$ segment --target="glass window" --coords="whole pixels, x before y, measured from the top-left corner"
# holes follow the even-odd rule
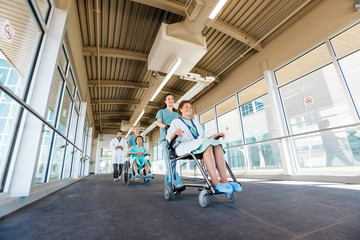
[[[16,124],[16,120],[18,117],[20,106],[6,94],[0,90],[0,182],[2,178],[3,180],[3,176],[5,169],[6,161],[9,151],[11,145],[11,141],[14,134]]]
[[[79,115],[77,111],[74,108],[73,112],[73,115],[71,121],[70,129],[68,139],[73,143],[75,143],[76,138],[76,134],[78,119]]]
[[[212,120],[207,122],[203,124],[202,125],[203,128],[205,133],[205,136],[210,136],[218,132],[217,130],[216,123],[215,119]]]
[[[360,47],[360,23],[343,32],[331,39],[330,41],[333,47],[336,56],[343,56],[359,49]]]
[[[279,87],[304,75],[316,70],[331,62],[331,57],[325,43],[293,61],[283,67],[275,72]]]
[[[65,149],[67,145],[66,140],[62,137],[60,135],[56,134],[55,139],[55,144],[52,158],[52,162],[49,170],[50,174],[50,182],[55,181],[60,179],[61,175],[62,168],[63,164],[64,156]]]
[[[77,91],[75,98],[75,103],[77,110],[80,110],[81,101],[79,93]]]
[[[37,4],[42,16],[44,21],[46,22],[50,11],[51,6],[50,5],[49,0],[36,0]]]
[[[309,173],[313,172],[318,175],[324,174],[329,175],[358,175],[358,167],[360,163],[360,140],[356,128],[353,127],[349,128],[324,131],[318,133],[301,136],[294,138],[296,159],[301,173]],[[326,126],[326,121],[323,125]],[[355,168],[352,166],[358,166]]]
[[[42,35],[43,34],[25,1],[21,0],[16,0],[10,1],[4,0],[0,0],[0,36],[0,59],[8,59],[7,63],[11,62],[11,68],[16,76],[14,76],[13,81],[17,81],[21,90],[16,92],[15,93],[22,98],[28,81],[29,73],[32,68],[32,65],[37,52]],[[6,29],[6,33],[2,33],[2,29]],[[17,49],[21,47],[21,51],[13,51]]]
[[[46,119],[50,123],[54,125],[55,125],[55,121],[57,118],[58,108],[60,103],[61,91],[62,93],[63,80],[59,71],[56,71],[54,79],[50,90],[49,101]]]
[[[259,141],[267,140],[276,137],[275,123],[273,118],[268,95],[265,95],[248,103],[243,106],[251,105],[252,113],[246,112],[245,113],[241,107],[242,113],[242,117],[243,129],[246,143],[253,143]],[[250,169],[268,168],[281,168],[281,161],[279,147],[276,142],[264,142],[266,143],[253,144],[246,146],[246,150],[248,158]]]
[[[339,64],[349,88],[355,103],[358,110],[359,112],[360,108],[360,90],[359,86],[360,72],[360,64],[359,66],[360,58],[360,51],[358,51],[354,53],[340,60],[339,59]]]
[[[59,131],[66,136],[71,112],[72,107],[72,103],[70,95],[68,91],[66,89],[60,113],[60,119],[59,123],[58,128]]]
[[[210,120],[215,118],[215,113],[214,108],[212,108],[210,109],[205,112],[201,114],[200,115],[200,123],[202,124]]]
[[[60,67],[64,74],[66,74],[67,67],[69,63],[69,62],[64,46],[62,46],[59,53],[59,63]]]
[[[73,162],[73,157],[75,148],[74,147],[72,144],[69,144],[66,149],[65,160],[64,169],[64,173],[62,179],[71,177],[72,168]]]
[[[322,123],[325,119],[329,121],[329,127],[332,127],[349,124],[354,122],[347,100],[334,66],[331,64],[301,78],[296,81],[284,86],[279,89],[282,97],[288,124],[290,131],[293,134],[317,130],[322,128]]]
[[[158,153],[157,149],[158,143],[157,145],[157,140],[155,141],[153,141],[153,159],[154,161],[158,161]]]
[[[70,70],[70,73],[67,78],[66,82],[72,97],[74,96],[75,88],[76,84],[75,86],[75,81],[72,70]]]
[[[163,154],[163,150],[162,146],[161,141],[162,140],[158,139],[158,146],[157,144],[158,151],[158,155],[157,153],[158,160],[161,160],[161,162],[164,158]]]
[[[236,108],[237,104],[236,100],[236,96],[235,95],[231,97],[217,105],[216,108],[217,114],[218,116],[235,108]]]
[[[243,143],[242,130],[241,131],[240,117],[238,113],[237,109],[235,109],[219,117],[218,118],[218,124],[219,132],[225,133],[225,138],[220,140],[222,141],[224,147],[229,147],[239,145]],[[225,150],[225,157],[230,166],[230,167],[241,168],[245,168],[244,159],[244,155],[242,151],[237,148],[231,148]]]
[[[41,132],[42,132],[41,136],[40,151],[38,158],[38,163],[34,181],[34,184],[44,183],[46,180],[46,170],[48,166],[49,157],[50,153],[53,134],[53,130],[47,126],[48,125],[43,124]]]
[[[245,89],[238,93],[238,97],[241,105],[250,101],[254,99],[267,93],[267,91],[266,84],[264,79],[262,79],[257,82],[253,84]]]

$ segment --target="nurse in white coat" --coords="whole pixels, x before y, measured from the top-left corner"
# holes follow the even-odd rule
[[[169,142],[173,139],[175,135],[178,135],[175,145],[175,150],[177,155],[180,156],[191,152],[195,154],[202,153],[204,162],[215,189],[219,192],[230,194],[234,191],[239,193],[242,189],[238,183],[228,182],[227,177],[224,155],[224,151],[220,142],[220,141],[213,139],[218,136],[225,137],[225,133],[217,133],[209,137],[206,137],[204,131],[201,126],[197,121],[190,118],[192,111],[192,107],[190,101],[182,101],[179,105],[178,111],[181,116],[177,119],[173,120],[166,136]],[[220,178],[220,182],[216,170],[217,168]]]
[[[110,148],[112,151],[112,160],[114,168],[113,176],[114,180],[114,181],[118,181],[118,180],[121,176],[122,170],[123,172],[123,168],[125,157],[125,153],[127,150],[127,146],[126,142],[124,138],[122,138],[122,131],[118,129],[117,133],[117,137],[111,140],[110,144]]]

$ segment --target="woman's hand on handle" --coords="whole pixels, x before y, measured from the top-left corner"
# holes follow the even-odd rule
[[[179,128],[180,129],[178,129],[172,134],[171,138],[172,140],[175,136],[176,135],[180,136],[181,138],[183,135],[184,131]]]
[[[224,140],[225,136],[225,134],[223,133],[217,133],[213,135],[209,138],[211,139],[215,139],[216,137],[220,138],[221,136]]]

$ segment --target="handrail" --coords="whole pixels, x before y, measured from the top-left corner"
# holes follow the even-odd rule
[[[281,140],[287,138],[291,138],[306,135],[322,132],[334,130],[344,128],[359,126],[360,124],[360,123],[355,123],[351,124],[345,125],[329,128],[326,128],[312,131],[301,133],[285,136],[268,139],[250,143],[241,144],[228,147],[223,147],[226,149],[234,148],[236,147],[240,147],[257,144],[261,143],[268,142],[276,140]]]
[[[20,98],[16,95],[10,90],[0,82],[0,89],[8,95],[20,105],[27,110],[36,117],[49,127],[59,135],[64,138],[67,142],[71,144],[76,148],[82,153],[83,153],[83,151],[73,143],[58,130],[53,126],[46,121],[46,119],[45,119],[30,106],[26,103]]]

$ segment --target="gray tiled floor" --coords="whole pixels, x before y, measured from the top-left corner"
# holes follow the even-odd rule
[[[236,199],[234,203],[226,203],[224,195],[211,196],[209,208],[202,208],[198,203],[198,190],[193,188],[188,189],[169,203],[163,196],[163,176],[158,175],[150,185],[144,184],[132,184],[127,186],[122,182],[113,182],[110,175],[92,175],[18,211],[0,219],[0,239],[25,239],[168,239],[269,239],[273,240],[290,239],[360,239],[360,190],[354,190],[322,187],[315,185],[276,184],[279,182],[243,181],[244,192],[236,194]]]

